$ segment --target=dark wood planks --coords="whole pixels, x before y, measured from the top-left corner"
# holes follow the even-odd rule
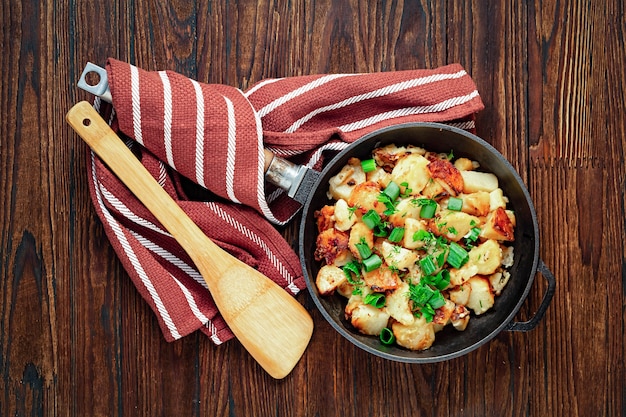
[[[6,1],[1,5],[0,162],[0,303],[0,415],[175,415],[288,416],[520,415],[616,416],[626,413],[624,355],[626,172],[624,5],[616,0],[596,4],[588,1],[486,2],[247,1],[231,2],[193,1],[70,2],[26,0],[20,3]],[[171,344],[164,342],[152,313],[129,281],[109,245],[92,208],[87,189],[88,170],[84,145],[66,126],[63,113],[78,100],[89,97],[73,87],[86,61],[102,64],[109,55],[149,69],[171,69],[205,82],[224,83],[245,89],[263,78],[330,72],[369,72],[431,67],[459,61],[474,78],[487,108],[477,116],[478,133],[504,153],[523,178],[536,205],[541,233],[541,256],[559,281],[553,302],[539,326],[530,333],[501,333],[492,342],[463,357],[443,363],[421,366],[387,362],[364,354],[339,337],[316,310],[305,292],[297,297],[312,311],[316,326],[312,343],[295,371],[281,382],[270,379],[235,341],[217,347],[198,333]],[[533,316],[547,287],[540,274],[516,320]],[[298,227],[291,225],[282,231],[295,248]]]

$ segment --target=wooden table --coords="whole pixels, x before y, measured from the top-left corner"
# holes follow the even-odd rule
[[[625,191],[626,79],[624,4],[620,0],[592,1],[467,2],[265,1],[86,1],[4,1],[0,13],[2,24],[0,182],[0,272],[1,276],[0,355],[0,415],[144,416],[426,416],[626,416],[625,327],[626,287]],[[315,309],[306,291],[297,297],[312,313],[316,326],[313,338],[302,360],[285,380],[268,377],[235,340],[217,347],[199,333],[170,344],[164,341],[152,312],[134,288],[103,233],[88,194],[85,146],[66,124],[63,115],[78,100],[91,98],[74,86],[86,61],[102,64],[109,55],[147,69],[171,69],[201,81],[246,87],[266,77],[335,72],[372,72],[434,67],[458,61],[473,76],[486,106],[477,119],[478,134],[499,149],[520,173],[535,203],[541,232],[541,256],[558,280],[554,300],[536,330],[526,333],[504,332],[474,352],[440,364],[416,365],[389,362],[362,352],[336,334]],[[540,274],[516,320],[532,317],[547,287]],[[293,241],[296,225],[282,231]]]

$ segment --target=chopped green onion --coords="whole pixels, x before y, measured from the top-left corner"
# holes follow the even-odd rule
[[[401,227],[395,227],[391,232],[388,238],[389,241],[394,242],[398,242],[402,240],[404,236],[405,228]]]
[[[478,238],[480,234],[480,229],[476,227],[474,227],[463,237],[465,238],[467,242],[474,243]]]
[[[419,261],[420,266],[425,276],[426,275],[432,275],[437,269],[437,267],[434,262],[431,256],[427,255]]]
[[[357,249],[359,253],[361,259],[365,259],[369,257],[372,253],[371,250],[367,244],[367,243],[362,242],[360,243],[356,243],[355,246]]]
[[[454,197],[450,197],[448,201],[448,206],[446,207],[450,210],[457,211],[461,211],[463,206],[463,200],[460,198]]]
[[[382,265],[382,261],[380,257],[375,254],[373,254],[367,258],[363,260],[363,267],[366,272],[370,272],[378,268]]]
[[[386,237],[388,233],[387,229],[385,224],[381,223],[374,228],[373,232],[374,236],[379,237]]]
[[[446,303],[445,299],[441,292],[438,291],[433,294],[433,296],[429,299],[428,304],[435,310],[445,305]]]
[[[450,273],[447,269],[443,269],[438,273],[436,277],[437,279],[435,286],[438,290],[443,290],[449,286],[450,282]]]
[[[437,204],[435,200],[423,198],[417,200],[418,205],[421,206],[420,217],[426,219],[433,218],[437,208]]]
[[[455,268],[459,268],[465,264],[469,259],[469,255],[466,250],[455,242],[451,242],[449,247],[450,249],[447,260],[448,264]]]
[[[357,285],[361,283],[355,279],[360,277],[361,273],[360,269],[361,269],[360,265],[357,261],[353,261],[343,266],[343,271],[349,283],[353,285]]]
[[[380,216],[376,211],[371,209],[362,216],[362,220],[368,228],[373,229],[377,226],[381,224],[381,220]]]
[[[369,159],[361,161],[361,165],[363,170],[365,173],[373,171],[376,169],[376,163],[374,159]]]
[[[364,299],[364,303],[367,304],[371,305],[379,309],[384,307],[386,302],[386,299],[384,294],[378,293],[371,293],[367,295],[366,295]]]
[[[386,327],[381,330],[379,337],[382,344],[387,345],[392,345],[395,341],[395,336],[392,331],[392,330],[387,327]]]
[[[432,322],[435,315],[435,312],[433,308],[430,304],[426,304],[420,309],[420,313],[424,316],[427,322]]]
[[[396,200],[399,197],[400,193],[400,188],[395,182],[391,181],[390,181],[386,188],[382,192],[387,195],[391,200],[392,202]]]
[[[409,294],[410,298],[416,306],[420,307],[426,304],[436,291],[420,282],[421,283],[417,285],[409,284]]]

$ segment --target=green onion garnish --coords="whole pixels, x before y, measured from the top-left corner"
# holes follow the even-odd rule
[[[373,171],[376,169],[376,163],[374,159],[368,159],[366,160],[362,160],[361,163],[362,168],[365,173]]]
[[[367,295],[366,295],[364,299],[364,304],[369,304],[379,309],[384,307],[386,302],[386,299],[384,294],[378,293],[371,293]]]
[[[421,307],[427,303],[433,295],[434,295],[435,291],[427,285],[421,283],[417,285],[409,284],[409,294],[410,298],[416,305]]]
[[[433,218],[436,211],[437,205],[436,201],[431,199],[422,198],[417,200],[417,204],[421,207],[420,213],[420,217],[427,219]]]
[[[446,207],[450,210],[457,211],[461,211],[461,210],[463,206],[463,200],[460,198],[454,197],[450,197],[448,201],[448,206]]]
[[[474,227],[463,237],[465,238],[467,242],[474,243],[478,238],[480,234],[480,229],[476,227]]]
[[[359,253],[361,259],[365,259],[372,255],[371,249],[369,247],[366,242],[359,242],[361,243],[356,243],[355,246],[357,249]]]
[[[386,327],[381,330],[379,337],[382,344],[387,345],[392,345],[395,341],[395,336],[392,331],[392,330]]]
[[[437,275],[437,281],[435,285],[437,289],[442,290],[446,288],[447,288],[450,283],[450,272],[446,269],[442,269]]]
[[[436,271],[437,267],[434,262],[431,256],[427,255],[419,261],[420,266],[425,276],[426,275],[431,275]]]
[[[345,265],[342,268],[348,282],[353,285],[357,285],[361,283],[358,279],[361,275],[361,268],[360,264],[356,261],[352,261]]]
[[[421,283],[425,284],[430,285],[441,291],[448,287],[450,280],[450,274],[448,270],[442,269],[437,275],[423,276],[420,281]]]
[[[403,239],[405,230],[403,227],[395,227],[391,232],[388,238],[389,241],[394,242],[399,242]]]
[[[395,182],[391,181],[390,181],[386,188],[382,192],[387,195],[393,201],[394,201],[399,197],[400,193],[400,188]]]
[[[428,304],[435,310],[445,305],[446,303],[445,299],[441,292],[438,291],[433,294],[433,296],[429,299]]]
[[[466,250],[455,242],[451,242],[449,246],[450,251],[449,252],[447,260],[448,264],[455,268],[459,268],[465,264],[469,259],[469,255]]]
[[[362,220],[368,228],[373,229],[377,226],[381,224],[381,219],[379,214],[374,210],[370,210],[362,216]]]
[[[366,272],[370,272],[378,268],[382,265],[382,261],[380,257],[376,254],[373,254],[367,258],[363,260],[363,267]]]

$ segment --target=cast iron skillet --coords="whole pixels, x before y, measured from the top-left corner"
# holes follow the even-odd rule
[[[466,354],[488,342],[503,330],[528,331],[536,327],[549,305],[555,290],[555,278],[539,257],[539,235],[536,213],[527,190],[517,172],[497,150],[480,138],[463,130],[438,123],[408,123],[387,127],[364,136],[334,157],[324,169],[314,185],[304,206],[299,235],[300,258],[306,281],[311,297],[327,321],[343,336],[359,348],[378,356],[395,361],[415,363],[426,363],[443,361]],[[399,347],[382,345],[377,337],[361,335],[344,317],[345,298],[338,295],[320,297],[314,281],[322,264],[314,260],[317,229],[314,213],[330,201],[327,196],[328,182],[347,162],[350,157],[371,158],[371,152],[374,148],[392,143],[399,145],[413,144],[431,151],[449,153],[452,149],[455,157],[465,157],[480,162],[481,169],[495,174],[504,193],[509,199],[508,207],[514,210],[517,222],[514,243],[514,263],[510,270],[511,278],[500,296],[496,297],[495,305],[490,311],[478,317],[473,314],[465,331],[460,332],[449,326],[437,334],[433,346],[425,351],[412,351]],[[538,270],[548,282],[548,288],[538,309],[533,318],[526,322],[512,322],[513,318],[526,299]]]

